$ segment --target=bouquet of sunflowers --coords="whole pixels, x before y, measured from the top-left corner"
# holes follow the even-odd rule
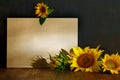
[[[50,55],[49,57],[50,61],[51,62],[47,63],[46,59],[43,58],[42,57],[37,59],[33,61],[33,63],[37,62],[39,63],[43,63],[38,65],[39,66],[40,66],[46,63],[48,67],[49,67],[53,70],[61,71],[70,70],[76,72],[76,71],[89,72],[109,72],[113,74],[118,74],[120,70],[120,55],[118,55],[118,53],[110,55],[106,53],[103,58],[102,56],[101,58],[101,54],[102,54],[104,50],[100,50],[99,47],[99,46],[96,48],[90,48],[89,46],[82,49],[81,47],[74,47],[69,50],[69,51],[68,53],[65,49],[61,49],[61,50],[58,55],[52,56]],[[36,65],[32,65],[33,67]],[[42,59],[43,59],[45,60],[43,61]]]
[[[102,58],[101,55],[102,54],[104,50],[100,50],[99,47],[99,46],[96,48],[90,48],[89,46],[82,49],[81,47],[74,47],[69,50],[69,51],[68,53],[65,49],[61,49],[61,50],[58,55],[53,56],[49,55],[49,58],[50,62],[48,63],[45,58],[41,57],[41,56],[36,58],[31,65],[33,66],[33,68],[49,67],[53,70],[62,71],[66,70],[70,70],[76,72],[76,71],[89,72],[109,72],[113,74],[118,74],[120,70],[120,55],[118,53],[110,55],[106,53]],[[47,4],[43,2],[36,4],[35,9],[36,9],[35,14],[40,18],[39,21],[41,25],[44,23],[49,14],[51,14],[54,10],[49,7],[48,4]]]

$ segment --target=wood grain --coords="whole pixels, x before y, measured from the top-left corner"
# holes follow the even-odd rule
[[[113,74],[115,75],[103,73],[98,73],[82,72],[69,72],[71,71],[59,72],[53,71],[49,69],[31,69],[27,68],[21,69],[10,68],[6,69],[0,69],[0,80],[120,80],[120,75],[117,75]]]

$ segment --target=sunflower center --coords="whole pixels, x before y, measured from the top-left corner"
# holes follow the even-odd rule
[[[106,66],[110,69],[113,69],[117,67],[116,63],[112,60],[109,60],[105,62]]]
[[[41,13],[45,13],[46,11],[46,9],[43,5],[40,9]]]
[[[77,63],[80,67],[87,68],[93,65],[94,61],[94,57],[92,55],[86,54],[82,54],[84,55],[79,56],[77,60]]]

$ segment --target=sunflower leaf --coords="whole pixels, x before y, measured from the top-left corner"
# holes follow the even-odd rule
[[[48,9],[48,14],[51,14],[54,10],[55,9]]]
[[[46,18],[47,17],[43,18],[39,18],[39,21],[41,25],[45,22]]]

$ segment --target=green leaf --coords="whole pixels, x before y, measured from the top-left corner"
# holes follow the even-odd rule
[[[66,54],[62,52],[61,53],[62,55],[65,60],[68,60],[67,52]]]
[[[43,18],[39,18],[39,21],[41,25],[45,22],[46,18],[47,17]]]
[[[48,9],[48,14],[51,14],[54,10],[55,9]]]

